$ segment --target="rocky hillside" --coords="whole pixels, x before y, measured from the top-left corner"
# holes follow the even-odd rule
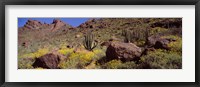
[[[77,27],[73,27],[66,23],[58,19],[53,20],[52,24],[42,23],[36,20],[28,20],[24,26],[18,29],[18,67],[19,69],[40,68],[45,68],[49,69],[56,68],[65,69],[63,68],[74,69],[80,68],[91,69],[109,69],[116,68],[120,69],[124,68],[133,69],[137,68],[141,69],[158,68],[162,69],[163,68],[182,68],[182,18],[95,18],[89,20],[82,24]]]

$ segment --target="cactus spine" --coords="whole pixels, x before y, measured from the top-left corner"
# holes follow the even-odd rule
[[[83,44],[85,48],[86,49],[90,51],[91,51],[97,46],[97,42],[94,41],[94,36],[91,32],[87,32],[85,36],[84,37]]]

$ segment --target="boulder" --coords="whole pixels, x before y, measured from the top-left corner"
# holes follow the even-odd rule
[[[58,65],[60,61],[60,57],[57,55],[50,53],[51,54],[47,54],[42,56],[38,58],[36,58],[36,59],[32,66],[35,68],[40,67],[50,69],[57,69],[58,67]]]
[[[158,40],[157,40],[154,46],[154,48],[159,49],[164,49],[169,50],[168,43],[169,45],[170,41],[166,39],[160,39]]]
[[[140,56],[142,52],[141,48],[132,43],[115,42],[111,42],[111,43],[108,47],[106,51],[106,56],[108,60],[119,59],[123,61],[125,61],[138,60],[138,59]]]
[[[110,45],[110,41],[104,41],[106,42],[102,42],[100,45],[100,46],[104,46],[108,47]]]
[[[158,40],[159,40],[160,36],[158,35],[155,35],[148,37],[147,41],[147,45],[150,47],[153,47]]]

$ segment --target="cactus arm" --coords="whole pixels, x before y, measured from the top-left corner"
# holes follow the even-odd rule
[[[94,44],[92,48],[90,49],[92,50],[99,44],[96,42],[94,42]]]

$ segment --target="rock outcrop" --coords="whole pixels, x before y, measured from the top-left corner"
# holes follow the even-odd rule
[[[66,24],[60,20],[56,19],[54,19],[52,24],[54,25],[53,29],[52,30],[54,31],[61,28],[61,27],[66,26]]]
[[[32,29],[39,29],[39,27],[43,24],[41,22],[34,20],[28,20],[24,26],[25,28]]]
[[[54,19],[52,23],[50,24],[45,23],[41,23],[40,21],[35,20],[31,20],[29,19],[26,23],[23,28],[26,29],[48,29],[54,31],[60,29],[65,26],[65,27],[70,29],[71,28],[73,27],[71,26],[70,25],[65,23],[62,21],[58,19]]]

